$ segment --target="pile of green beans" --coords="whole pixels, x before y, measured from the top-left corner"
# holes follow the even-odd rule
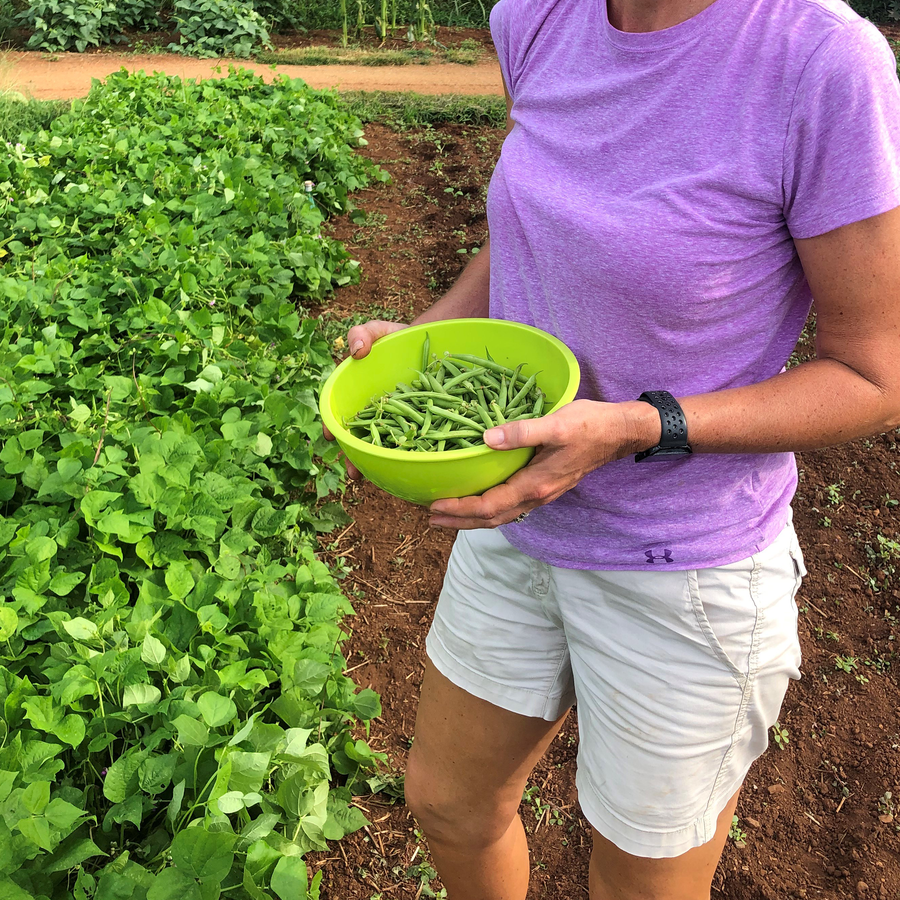
[[[513,369],[495,362],[486,350],[487,359],[467,354],[446,354],[441,357],[431,354],[427,334],[422,353],[422,364],[411,384],[399,383],[394,391],[374,400],[344,424],[354,435],[374,445],[413,451],[432,452],[476,447],[484,444],[483,433],[489,428],[511,421],[541,417],[545,401],[544,393],[536,385],[536,373],[527,378],[520,373],[524,363]]]

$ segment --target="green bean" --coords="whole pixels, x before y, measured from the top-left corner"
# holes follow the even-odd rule
[[[428,365],[430,354],[430,340],[429,335],[426,331],[422,352],[422,369],[424,370]]]
[[[454,363],[460,362],[483,367],[496,374],[505,375],[509,378],[514,375],[514,369],[502,365],[490,360],[468,354],[454,354],[442,361],[446,364],[447,362]]]
[[[416,410],[404,401],[392,399],[385,401],[383,408],[388,411],[398,413],[406,416],[420,425],[424,422],[424,415]]]
[[[419,433],[420,437],[423,437],[428,432],[431,425],[432,419],[432,414],[430,409],[426,409],[425,418],[424,416],[425,421],[421,425]]]
[[[370,426],[370,430],[372,442],[374,444],[377,446],[382,446],[381,438],[378,431],[373,422]]]
[[[475,368],[477,369],[467,370],[443,383],[443,388],[448,391],[458,384],[463,384],[473,376],[486,370]]]
[[[521,401],[525,399],[528,394],[534,386],[536,381],[537,373],[531,375],[525,383],[508,403],[508,407],[516,407]]]
[[[450,372],[453,377],[457,376],[462,373],[462,369],[458,368],[455,364],[445,357],[440,360],[441,366],[445,368]]]
[[[501,410],[505,409],[507,405],[507,391],[508,387],[507,383],[507,379],[504,374],[501,378],[501,386],[497,403]]]
[[[486,430],[484,426],[466,417],[452,411],[439,408],[432,405],[426,407],[435,415],[445,419],[448,419],[459,424],[476,429],[480,434]]]
[[[482,433],[474,429],[465,429],[461,428],[451,430],[447,432],[432,432],[426,436],[428,440],[438,437],[443,440],[452,440],[460,437],[469,438],[479,438]]]
[[[539,417],[542,413],[544,402],[545,396],[542,391],[538,390],[538,394],[534,406],[533,413],[532,413],[535,418]]]
[[[495,424],[488,413],[487,408],[487,403],[485,402],[483,406],[477,403],[474,407],[476,413],[488,429],[489,428],[493,428]]]
[[[505,419],[502,411],[497,401],[492,401],[490,405],[491,409],[495,416],[497,425],[501,425],[505,423]]]
[[[446,439],[444,436],[452,430],[453,424],[451,420],[445,420],[441,427],[438,429],[438,433],[443,436],[438,439],[437,450],[442,451],[444,450]]]
[[[454,406],[461,405],[464,401],[462,398],[448,394],[444,394],[433,391],[410,391],[391,394],[391,399],[401,399],[407,402],[413,399],[426,399],[441,403],[449,403]]]

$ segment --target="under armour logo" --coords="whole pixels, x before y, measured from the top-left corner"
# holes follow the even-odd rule
[[[649,564],[655,564],[657,560],[664,561],[667,563],[673,563],[674,561],[671,554],[671,550],[667,549],[664,549],[661,555],[655,555],[652,550],[646,550],[645,555]]]

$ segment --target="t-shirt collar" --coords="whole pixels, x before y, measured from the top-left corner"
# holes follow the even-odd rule
[[[676,25],[662,30],[649,32],[624,32],[617,29],[610,23],[609,18],[607,0],[596,0],[601,9],[601,19],[606,38],[612,44],[622,49],[637,51],[652,51],[665,49],[677,46],[695,37],[704,30],[708,30],[712,24],[724,15],[734,0],[717,0],[696,15]]]

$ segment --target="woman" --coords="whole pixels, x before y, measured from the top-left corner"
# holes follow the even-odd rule
[[[429,659],[406,781],[408,803],[419,818],[450,900],[525,900],[529,868],[525,834],[516,812],[528,776],[577,699],[581,741],[578,762],[579,801],[595,832],[589,879],[591,900],[697,900],[708,897],[743,778],[766,745],[790,679],[800,677],[795,594],[805,570],[789,513],[797,475],[791,451],[819,448],[900,425],[900,164],[900,95],[890,51],[874,27],[836,0],[503,0],[492,14],[492,29],[507,89],[510,127],[487,199],[490,241],[450,291],[416,322],[489,314],[542,327],[566,341],[583,365],[581,398],[551,416],[489,430],[484,439],[494,448],[537,447],[532,464],[482,496],[433,503],[431,524],[459,530],[427,647]],[[817,316],[817,359],[784,371],[814,298]],[[399,325],[376,321],[350,330],[349,347],[356,358]]]

